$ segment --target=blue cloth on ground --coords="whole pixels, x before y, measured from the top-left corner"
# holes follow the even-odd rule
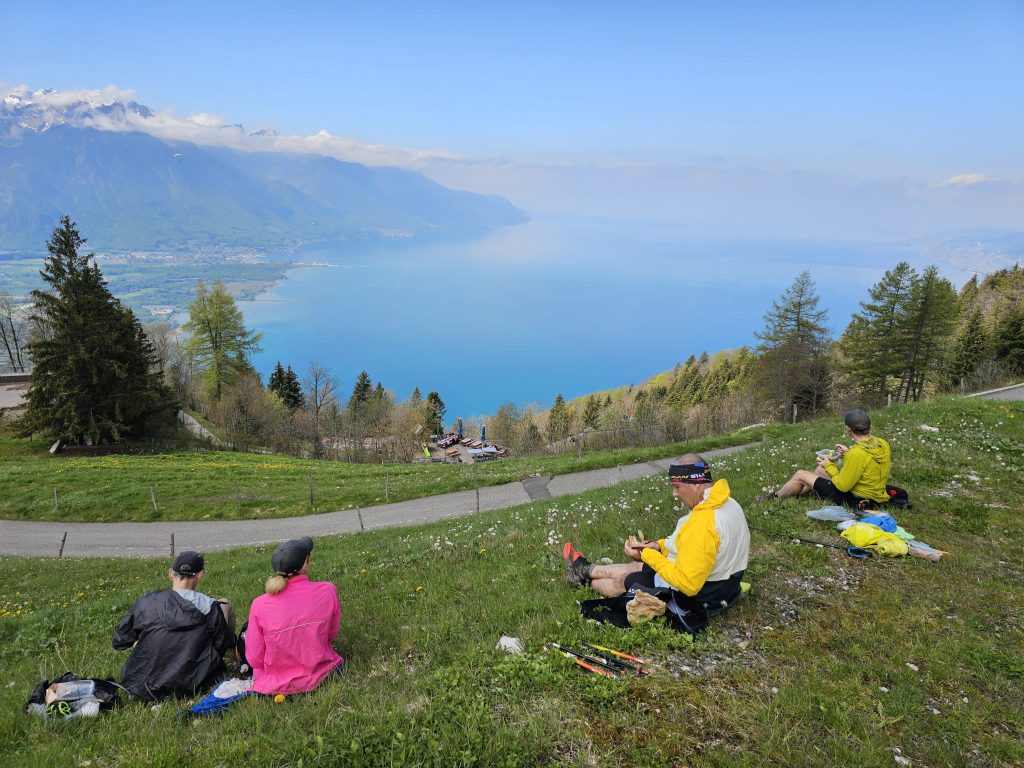
[[[838,522],[855,519],[856,515],[851,511],[839,506],[829,506],[818,509],[809,511],[805,514],[813,519],[829,522]]]
[[[876,526],[882,530],[889,533],[895,533],[897,526],[897,522],[893,517],[886,515],[873,515],[861,518],[861,522]]]
[[[234,703],[253,694],[249,689],[252,683],[252,679],[243,679],[233,678],[219,683],[210,694],[200,700],[186,711],[189,713],[198,716],[221,713]]]

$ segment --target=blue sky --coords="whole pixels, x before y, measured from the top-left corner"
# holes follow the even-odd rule
[[[362,142],[452,153],[459,161],[428,164],[424,170],[447,184],[506,195],[527,208],[566,213],[623,211],[668,217],[716,199],[724,214],[701,219],[732,225],[723,209],[755,205],[753,230],[777,219],[783,207],[799,229],[798,208],[826,198],[838,209],[868,210],[814,234],[841,234],[881,215],[880,230],[917,232],[922,226],[1004,227],[1020,216],[1024,175],[1024,2],[775,3],[755,2],[373,3],[8,3],[0,27],[0,83],[70,90],[114,85],[134,91],[139,102],[182,115],[209,113],[252,129],[270,125],[283,134],[308,135],[321,130]]]

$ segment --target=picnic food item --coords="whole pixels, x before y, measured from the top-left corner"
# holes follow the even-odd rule
[[[643,549],[646,543],[646,539],[642,530],[638,530],[637,535],[630,534],[627,538],[626,543],[628,548],[633,549]]]

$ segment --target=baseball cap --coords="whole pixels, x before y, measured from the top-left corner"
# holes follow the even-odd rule
[[[856,432],[864,432],[870,429],[871,425],[870,419],[867,413],[861,409],[852,409],[844,412],[844,421],[845,425]]]
[[[272,566],[275,572],[288,576],[298,574],[314,546],[313,540],[308,536],[300,539],[287,541],[279,545],[275,550],[272,556]]]
[[[174,562],[172,570],[177,573],[184,576],[193,576],[204,570],[204,559],[202,555],[194,551],[189,550],[179,553]]]

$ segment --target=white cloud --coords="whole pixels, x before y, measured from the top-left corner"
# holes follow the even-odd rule
[[[948,187],[965,186],[994,181],[994,180],[980,173],[969,173],[951,177],[940,183],[939,186]]]
[[[327,155],[340,160],[367,164],[420,168],[433,159],[458,159],[457,154],[441,150],[425,150],[379,144],[370,144],[330,134],[326,129],[310,136],[280,135],[273,130],[261,131],[254,136],[238,124],[228,124],[221,116],[199,113],[181,117],[165,109],[141,114],[129,108],[100,114],[89,110],[121,104],[127,107],[136,98],[133,91],[111,86],[96,90],[56,91],[30,91],[25,85],[4,88],[4,104],[9,107],[31,105],[37,112],[36,122],[40,125],[67,122],[106,131],[140,131],[164,140],[187,141],[202,145],[222,146],[244,151],[263,151]]]

